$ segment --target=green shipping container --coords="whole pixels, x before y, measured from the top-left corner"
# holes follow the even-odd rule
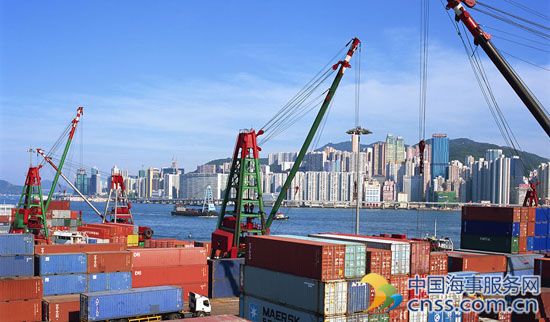
[[[145,247],[145,243],[146,242],[142,241],[138,243],[138,246],[141,247]]]
[[[389,322],[390,320],[388,312],[383,314],[373,314],[369,315],[368,321],[371,322]]]
[[[496,252],[517,254],[519,250],[519,244],[518,237],[497,236],[471,235],[465,234],[461,234],[461,249],[467,249]]]

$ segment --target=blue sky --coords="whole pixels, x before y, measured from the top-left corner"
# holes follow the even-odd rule
[[[361,124],[374,132],[366,141],[382,140],[389,133],[403,136],[410,145],[418,140],[418,88],[420,9],[401,1],[177,1],[2,1],[0,9],[0,178],[21,184],[28,165],[28,146],[50,148],[80,105],[85,107],[81,136],[77,134],[70,159],[78,163],[81,144],[85,165],[96,165],[105,172],[115,164],[134,173],[143,166],[166,166],[176,157],[182,167],[190,170],[211,159],[230,156],[236,135],[240,128],[260,127],[354,35],[362,40]],[[430,1],[430,49],[427,133],[446,132],[451,138],[466,137],[481,141],[504,144],[477,86],[461,44],[439,1]],[[550,158],[550,141],[490,62],[486,60],[485,67],[499,102],[522,148]],[[487,29],[495,34],[494,43],[503,50],[550,70],[549,43],[477,12],[471,13],[486,26],[509,32],[514,36]],[[349,71],[341,84],[320,142],[337,142],[349,139],[344,131],[353,125],[354,72]],[[513,58],[508,59],[545,107],[550,101],[550,73]],[[297,150],[311,121],[311,114],[282,136],[276,138],[263,147],[264,153]],[[496,0],[485,0],[490,4],[534,20],[538,17]],[[521,1],[540,12],[550,13],[550,1]],[[543,51],[517,45],[506,38],[531,44]]]

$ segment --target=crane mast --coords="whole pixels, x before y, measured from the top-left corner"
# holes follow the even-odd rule
[[[462,3],[471,8],[475,6],[476,0],[448,0],[447,9],[453,9],[456,15],[455,20],[462,21],[473,36],[475,44],[481,47],[510,85],[549,137],[550,137],[550,120],[548,116],[541,105],[514,70],[500,53],[491,41],[491,37],[488,33],[484,32],[477,22],[473,18],[469,12],[465,9]]]

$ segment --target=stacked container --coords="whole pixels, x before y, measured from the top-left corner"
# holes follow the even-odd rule
[[[131,271],[132,265],[132,254],[127,251],[122,251],[118,252],[94,252],[86,253],[87,259],[87,292],[93,292],[115,290],[126,290],[132,288],[132,275]]]
[[[0,278],[22,276],[34,276],[34,265],[33,256],[34,238],[32,234],[0,234]]]
[[[533,251],[543,253],[550,251],[550,208],[537,208],[535,212],[535,223],[533,247]]]
[[[8,233],[10,228],[12,215],[12,211],[14,211],[14,205],[2,204],[0,206],[0,234],[4,234]]]
[[[169,285],[180,286],[182,289],[186,300],[189,292],[195,292],[202,295],[206,295],[208,291],[208,270],[206,249],[202,247],[176,247],[178,248],[132,249],[128,250],[132,255],[132,287],[137,288],[155,286]]]
[[[364,272],[366,251],[364,244],[347,241],[333,241],[325,239],[293,236],[250,236],[247,240],[247,252],[242,270],[242,289],[240,305],[240,316],[250,320],[272,319],[276,315],[286,316],[287,320],[316,321],[367,321],[368,315],[361,312],[367,309],[370,301],[370,289],[368,285],[360,282],[360,275]]]
[[[35,264],[37,274],[43,278],[43,294],[46,296],[58,295],[77,294],[85,292],[87,288],[87,258],[85,253],[68,253],[64,254],[51,254],[37,255]]]
[[[209,280],[208,287],[208,298],[216,298],[237,297],[240,293],[240,274],[241,266],[244,262],[244,258],[229,258],[225,259],[208,259]]]
[[[80,321],[80,294],[74,295],[65,295],[44,297],[42,301],[42,321],[59,322],[76,322]]]

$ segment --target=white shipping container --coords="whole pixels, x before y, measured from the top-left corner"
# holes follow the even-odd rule
[[[409,322],[427,322],[428,320],[428,311],[426,310],[422,311],[416,311],[418,312],[409,311]]]
[[[70,219],[71,217],[71,210],[53,210],[51,211],[52,215],[52,219]]]
[[[11,216],[11,212],[14,207],[15,209],[15,205],[11,204],[1,204],[0,207],[0,216]]]
[[[308,236],[347,241],[353,241],[363,243],[369,248],[387,249],[392,251],[392,257],[391,274],[394,275],[410,274],[410,244],[406,242],[397,241],[358,236],[337,235],[331,234],[311,234]]]

